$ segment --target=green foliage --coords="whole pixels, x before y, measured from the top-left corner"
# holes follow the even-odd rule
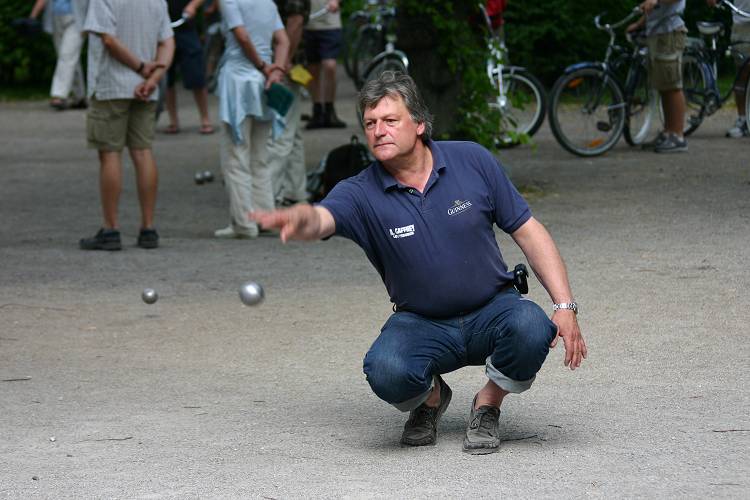
[[[501,118],[497,112],[488,109],[487,98],[492,92],[492,86],[485,72],[485,61],[488,53],[484,36],[477,30],[475,25],[467,22],[468,14],[477,15],[478,8],[466,8],[464,2],[449,0],[437,0],[426,2],[419,0],[401,0],[398,4],[399,8],[428,19],[433,25],[439,59],[446,63],[448,71],[454,75],[460,75],[460,91],[458,97],[458,111],[448,136],[455,139],[470,139],[491,148],[495,148],[495,140]],[[418,60],[411,64],[419,64]]]
[[[0,4],[0,84],[4,87],[12,86],[16,88],[21,85],[46,83],[50,81],[55,64],[56,58],[52,41],[48,35],[41,33],[35,36],[24,36],[18,33],[11,24],[13,19],[29,16],[33,3],[29,0],[3,0]]]

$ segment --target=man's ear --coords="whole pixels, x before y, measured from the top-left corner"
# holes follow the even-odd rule
[[[425,132],[426,127],[424,122],[420,123],[419,122],[417,129],[417,135],[420,136]]]

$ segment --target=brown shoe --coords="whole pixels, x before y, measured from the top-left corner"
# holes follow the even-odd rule
[[[442,378],[438,375],[434,375],[440,385],[440,402],[438,407],[430,407],[423,403],[415,409],[410,412],[410,416],[405,425],[401,439],[401,443],[408,446],[418,446],[431,445],[435,444],[437,436],[437,426],[439,421],[449,404],[452,396],[452,391]]]
[[[463,445],[463,451],[470,454],[489,454],[498,451],[500,445],[499,430],[499,422],[500,408],[488,405],[475,409],[476,395],[472,403],[469,421]]]

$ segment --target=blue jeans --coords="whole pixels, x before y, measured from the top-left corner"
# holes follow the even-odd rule
[[[364,373],[375,395],[402,411],[409,411],[420,405],[428,396],[432,387],[433,375],[447,373],[469,365],[485,365],[488,378],[508,392],[519,393],[529,388],[548,354],[549,345],[556,335],[557,327],[537,304],[522,297],[513,287],[496,295],[488,304],[468,314],[445,319],[432,319],[410,312],[395,312],[386,323],[364,359]]]

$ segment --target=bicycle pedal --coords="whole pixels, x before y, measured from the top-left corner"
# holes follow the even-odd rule
[[[612,130],[612,126],[609,122],[598,121],[596,125],[597,130],[604,132],[608,132]]]

